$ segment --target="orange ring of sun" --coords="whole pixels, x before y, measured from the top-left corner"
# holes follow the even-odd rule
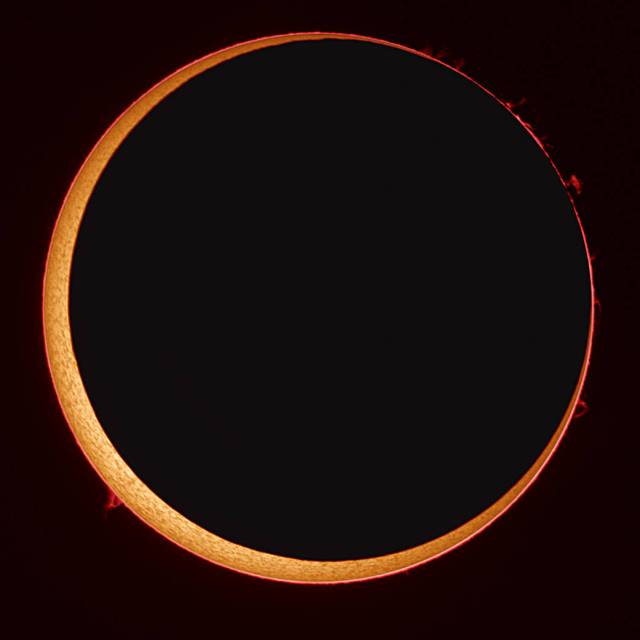
[[[72,259],[78,231],[87,203],[102,172],[129,132],[163,99],[193,77],[225,61],[249,52],[294,41],[331,39],[346,39],[371,42],[400,49],[433,60],[427,55],[400,45],[368,37],[333,33],[298,33],[269,37],[243,43],[215,52],[184,67],[158,83],[127,109],[106,132],[90,153],[74,180],[61,207],[50,245],[45,272],[43,298],[43,318],[46,353],[53,382],[66,419],[80,447],[103,480],[131,511],[162,535],[187,550],[221,566],[269,579],[306,583],[324,583],[345,582],[373,578],[404,570],[434,558],[469,540],[507,510],[537,476],[556,448],[566,429],[577,405],[588,367],[594,324],[594,297],[592,284],[588,339],[578,382],[562,420],[542,453],[531,467],[511,489],[487,509],[461,526],[431,541],[399,552],[364,559],[340,561],[316,561],[291,558],[255,550],[226,540],[190,521],[162,500],[139,479],[115,449],[96,417],[82,380],[73,350],[69,312],[69,288]]]

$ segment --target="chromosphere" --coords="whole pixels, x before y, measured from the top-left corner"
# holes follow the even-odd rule
[[[199,70],[138,117],[90,185],[70,267],[69,329],[84,393],[108,442],[146,489],[188,523],[252,553],[256,562],[233,567],[276,578],[306,579],[304,573],[261,569],[259,559],[320,560],[336,568],[325,580],[365,577],[387,570],[340,574],[340,562],[389,557],[433,543],[432,557],[469,537],[501,512],[526,488],[556,445],[576,403],[586,368],[592,325],[592,294],[589,262],[580,225],[561,178],[534,137],[502,104],[471,80],[439,62],[399,47],[367,39],[317,34],[264,41]],[[219,559],[180,534],[168,536],[213,561]],[[141,505],[124,496],[125,505],[162,530]]]

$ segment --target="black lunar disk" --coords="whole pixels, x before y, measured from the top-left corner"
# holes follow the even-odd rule
[[[86,205],[73,256],[69,300],[71,335],[79,369],[91,406],[113,446],[138,477],[167,504],[203,529],[244,547],[296,559],[353,560],[395,553],[441,537],[482,513],[509,491],[539,458],[566,417],[582,375],[590,336],[591,288],[589,265],[580,226],[561,179],[535,139],[502,104],[468,78],[436,61],[380,43],[331,37],[262,47],[206,69],[165,97],[132,129],[106,165]]]

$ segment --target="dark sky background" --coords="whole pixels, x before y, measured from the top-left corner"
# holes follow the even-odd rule
[[[640,630],[632,605],[638,600],[637,413],[635,408],[638,310],[638,63],[640,59],[638,23],[629,3],[497,4],[428,2],[418,3],[209,3],[198,5],[183,2],[170,9],[111,4],[77,9],[69,5],[3,11],[3,149],[6,160],[0,211],[0,270],[4,294],[2,376],[2,464],[0,468],[4,596],[1,602],[0,630],[12,638],[63,635],[68,638],[261,637],[500,637],[634,637]],[[577,175],[583,186],[577,203],[594,258],[596,289],[601,305],[591,368],[584,395],[589,411],[575,422],[545,472],[508,514],[462,548],[420,568],[378,581],[331,587],[285,585],[242,576],[201,561],[161,538],[121,507],[105,513],[107,491],[75,445],[58,406],[44,360],[40,315],[42,271],[52,226],[68,185],[97,138],[135,98],[176,68],[221,47],[258,36],[305,30],[354,32],[388,39],[463,63],[463,70],[502,98],[519,104],[518,112],[545,142],[563,175]]]

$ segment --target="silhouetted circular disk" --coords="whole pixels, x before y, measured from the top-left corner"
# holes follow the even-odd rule
[[[89,200],[77,240],[71,276],[70,309],[73,344],[82,378],[100,424],[126,463],[151,490],[188,519],[223,538],[257,550],[294,558],[336,560],[377,556],[413,547],[449,532],[490,507],[526,473],[560,426],[579,381],[588,341],[591,297],[589,267],[580,227],[560,178],[534,139],[508,111],[476,84],[434,60],[372,42],[327,39],[287,43],[247,53],[202,72],[165,98],[136,125],[108,163]]]

